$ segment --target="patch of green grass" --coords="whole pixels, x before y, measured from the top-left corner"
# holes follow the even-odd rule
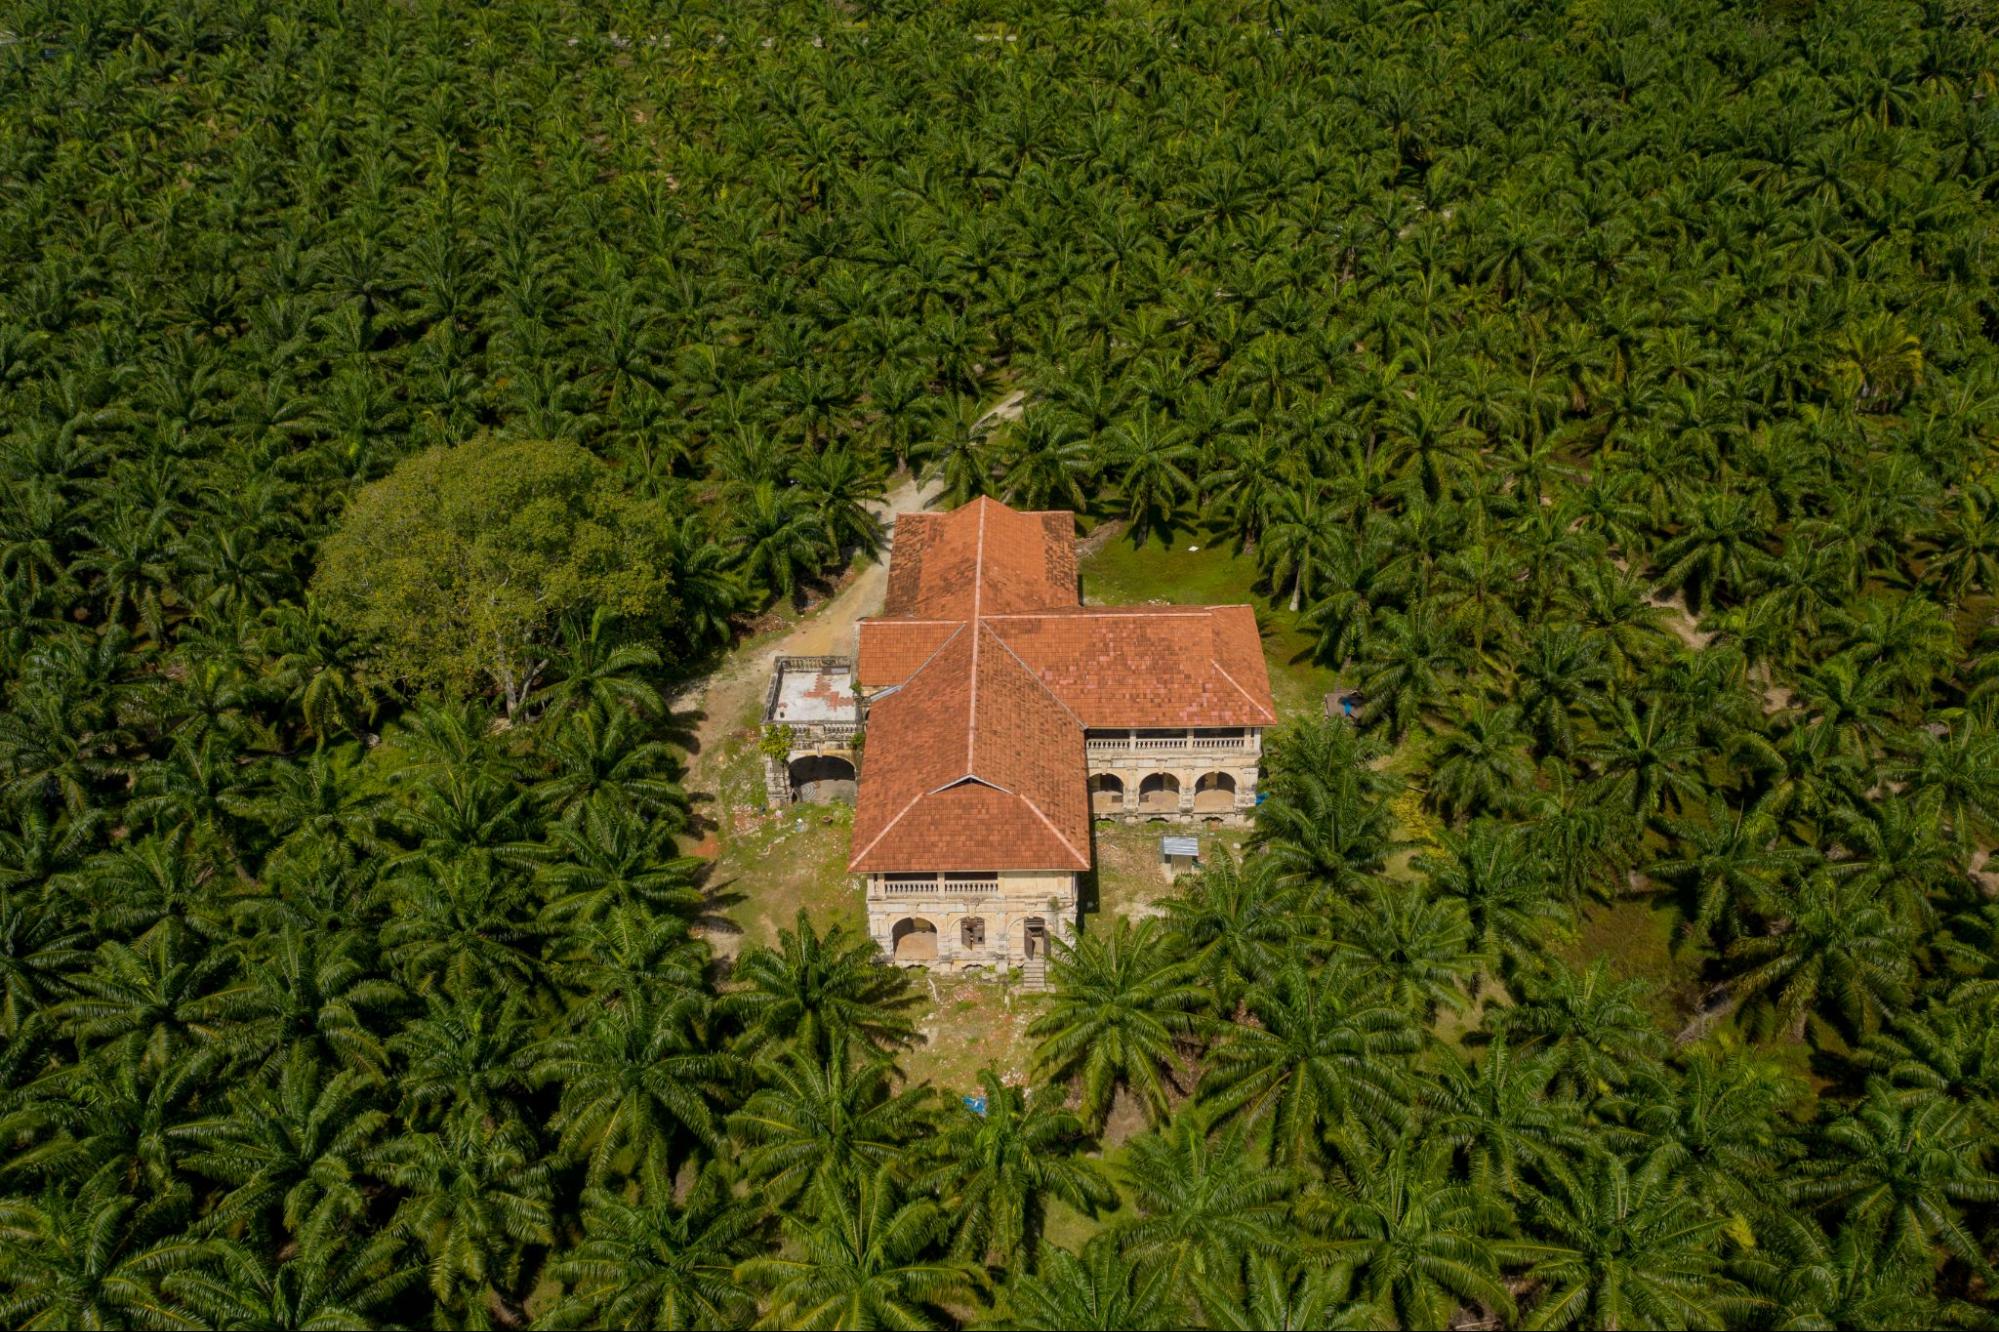
[[[1246,828],[1192,828],[1179,824],[1122,823],[1104,820],[1094,826],[1095,899],[1085,892],[1085,930],[1093,928],[1092,921],[1106,916],[1137,920],[1159,914],[1158,902],[1176,892],[1175,884],[1168,880],[1160,865],[1159,839],[1162,834],[1199,836],[1204,859],[1226,850],[1240,857],[1251,831]]]
[[[726,838],[713,870],[711,885],[734,900],[725,911],[742,931],[742,944],[775,942],[778,930],[790,926],[802,907],[821,931],[837,924],[866,935],[866,916],[859,882],[846,869],[853,813],[848,805],[795,805],[781,815]]]
[[[1043,1234],[1044,1243],[1077,1252],[1093,1237],[1117,1222],[1136,1217],[1136,1207],[1122,1168],[1128,1156],[1128,1148],[1121,1145],[1102,1150],[1095,1158],[1103,1167],[1118,1196],[1118,1203],[1093,1217],[1071,1207],[1057,1198],[1048,1202]]]
[[[1140,546],[1120,534],[1084,560],[1081,569],[1085,600],[1095,604],[1248,604],[1255,607],[1279,715],[1286,720],[1320,711],[1325,693],[1333,691],[1336,675],[1309,659],[1314,637],[1301,626],[1299,617],[1282,604],[1272,605],[1254,591],[1259,576],[1254,558],[1236,553],[1225,543],[1210,544],[1206,537],[1181,531],[1170,545],[1155,535]]]
[[[1625,897],[1609,904],[1586,907],[1575,941],[1564,951],[1571,964],[1583,968],[1600,959],[1607,961],[1611,975],[1620,980],[1639,979],[1649,984],[1642,1004],[1667,1032],[1677,1031],[1685,1022],[1704,986],[1700,977],[1707,954],[1681,940],[1683,913],[1668,896]]]

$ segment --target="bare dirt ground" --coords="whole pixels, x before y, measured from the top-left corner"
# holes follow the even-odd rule
[[[1687,646],[1697,651],[1706,648],[1713,639],[1713,634],[1698,629],[1698,619],[1690,612],[1682,595],[1677,593],[1667,597],[1654,592],[1646,598],[1648,603],[1666,613],[1667,627]]]

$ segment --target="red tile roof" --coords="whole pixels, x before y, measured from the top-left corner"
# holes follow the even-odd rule
[[[984,497],[947,514],[905,514],[897,518],[884,614],[898,618],[963,620],[972,616],[1076,604],[1078,600],[1073,514],[1066,511],[1021,512]]]
[[[1085,727],[1249,727],[1276,722],[1254,614],[1248,606],[1083,608],[1078,599],[1072,513],[1022,513],[982,498],[949,514],[903,515],[896,523],[885,614],[861,624],[856,679],[867,689],[887,690],[871,703],[849,867],[858,872],[1033,869],[1079,871],[1089,869],[1089,814],[1084,751]]]
[[[1247,606],[1094,609],[1090,608],[992,617],[985,621],[1088,728],[1270,726],[1276,719],[1253,614]]]

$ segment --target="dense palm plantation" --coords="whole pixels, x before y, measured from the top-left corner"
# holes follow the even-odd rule
[[[11,1326],[1082,1327],[1989,1327],[1999,1320],[1999,911],[1984,864],[1999,833],[1999,40],[1984,4],[1689,0],[983,5],[22,0],[0,43],[0,1313]],[[666,699],[763,610],[808,596],[880,540],[865,507],[899,470],[1155,535],[1231,543],[1363,700],[1356,722],[1302,722],[1272,747],[1255,841],[1139,925],[1092,923],[1038,1012],[1035,1085],[987,1084],[984,1116],[898,1073],[922,999],[849,935],[807,920],[723,973],[699,931],[709,898],[679,839],[699,821]],[[524,503],[513,545],[468,543],[500,573],[536,559],[594,606],[516,608],[501,670],[418,670],[329,588],[367,580],[321,561],[356,495],[407,460],[463,445],[562,447],[582,542]],[[1692,984],[1671,991],[1574,956],[1586,922],[1638,896],[1672,903]]]

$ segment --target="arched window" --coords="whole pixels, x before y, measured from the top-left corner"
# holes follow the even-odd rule
[[[821,803],[836,801],[852,802],[855,794],[856,770],[849,760],[836,756],[808,755],[793,760],[788,767],[793,800],[802,802]]]
[[[1138,806],[1143,811],[1173,811],[1179,809],[1181,788],[1178,777],[1171,773],[1154,773],[1144,778],[1140,784]]]
[[[986,921],[980,917],[971,917],[963,920],[961,924],[961,946],[967,949],[983,950],[986,944]]]
[[[931,922],[921,918],[905,918],[894,925],[891,932],[891,945],[894,958],[899,962],[926,962],[935,960],[938,954],[936,926]]]
[[[1198,779],[1195,790],[1194,809],[1199,813],[1224,812],[1234,809],[1236,800],[1237,784],[1232,774],[1225,772],[1211,772],[1203,775]]]

